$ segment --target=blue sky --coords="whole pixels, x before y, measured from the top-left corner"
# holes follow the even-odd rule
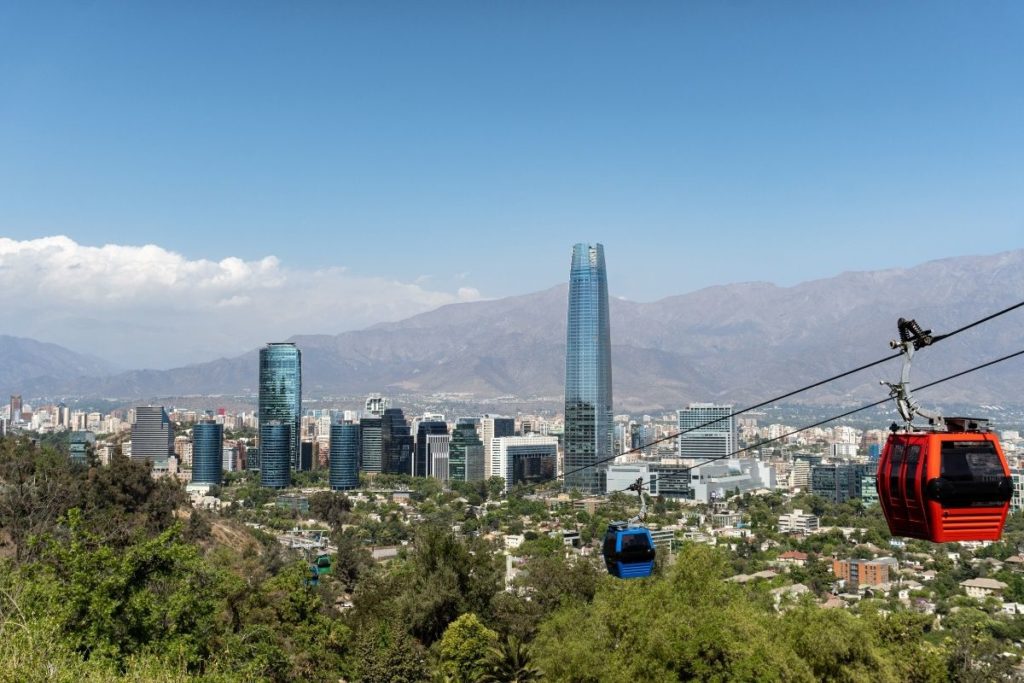
[[[33,2],[0,4],[0,235],[17,242],[64,234],[81,247],[154,244],[189,261],[275,257],[293,277],[342,267],[349,276],[413,285],[449,298],[496,297],[534,291],[566,280],[572,242],[601,241],[607,248],[611,293],[643,301],[733,281],[764,280],[786,285],[842,272],[908,266],[935,258],[1020,248],[1024,231],[1024,4],[1017,2],[709,2],[656,3]],[[294,332],[331,331],[311,322]],[[373,321],[369,314],[333,329]],[[20,327],[41,335],[38,319]]]

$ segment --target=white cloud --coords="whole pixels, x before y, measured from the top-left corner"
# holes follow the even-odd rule
[[[4,303],[0,332],[51,341],[110,359],[126,367],[165,367],[238,353],[266,342],[304,333],[336,333],[387,320],[396,320],[452,302],[480,299],[480,292],[464,286],[454,294],[426,289],[421,284],[352,275],[341,267],[312,270],[288,269],[272,255],[252,262],[230,256],[219,261],[191,260],[155,245],[136,246],[110,245],[99,247],[81,245],[64,235],[24,241],[0,238],[0,288]]]

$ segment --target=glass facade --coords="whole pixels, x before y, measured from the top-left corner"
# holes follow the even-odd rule
[[[383,444],[382,417],[365,417],[360,421],[361,437],[361,456],[360,467],[362,471],[370,473],[383,472]]]
[[[88,431],[75,431],[70,433],[69,442],[69,456],[72,462],[87,464],[89,457],[89,453],[95,442],[95,433]]]
[[[291,461],[291,449],[294,442],[292,424],[279,421],[269,421],[260,425],[260,480],[262,486],[270,488],[286,488],[290,483]]]
[[[219,486],[222,482],[223,432],[223,425],[212,422],[201,422],[194,425],[193,430],[193,455],[192,483],[215,485]]]
[[[389,408],[384,410],[382,417],[382,468],[384,472],[399,474],[411,474],[414,442],[402,409],[398,408]]]
[[[289,466],[299,470],[301,466],[300,458],[301,414],[301,352],[293,343],[270,343],[260,350],[259,363],[259,400],[258,417],[260,425],[273,421],[290,424],[290,442],[288,456]]]
[[[433,420],[426,420],[419,423],[416,439],[416,452],[414,463],[413,476],[428,476],[432,475],[431,459],[428,454],[428,435],[448,435],[448,427],[446,422]]]
[[[358,487],[358,477],[360,450],[360,424],[332,424],[330,430],[329,484],[332,490],[348,490]]]
[[[679,439],[679,454],[681,458],[700,459],[710,458],[712,459],[729,457],[738,450],[738,438],[735,421],[732,415],[733,405],[719,405],[708,403],[693,403],[686,408],[677,411],[677,425],[681,435]]]
[[[484,453],[483,444],[476,431],[476,425],[474,420],[461,420],[457,423],[452,435],[449,447],[449,480],[458,481],[478,481],[484,479]]]
[[[570,273],[568,300],[565,400],[564,463],[565,487],[587,493],[603,494],[605,465],[594,466],[596,462],[613,457],[612,388],[610,326],[606,268],[602,244],[589,245],[581,243],[574,245]]]
[[[166,467],[168,458],[173,454],[174,434],[167,414],[162,406],[140,406],[135,408],[135,419],[131,429],[131,439],[132,445],[131,456],[133,460],[148,459],[156,466]]]

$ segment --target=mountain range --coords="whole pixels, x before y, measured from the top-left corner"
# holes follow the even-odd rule
[[[1024,249],[993,255],[949,258],[906,269],[846,273],[789,287],[754,282],[716,286],[646,304],[611,298],[613,379],[616,412],[671,409],[695,400],[742,403],[760,400],[892,354],[887,342],[895,337],[898,317],[914,318],[939,335],[1024,299]],[[567,286],[562,285],[539,292],[495,300],[453,304],[400,321],[336,335],[304,335],[290,338],[302,349],[304,394],[311,395],[410,394],[461,393],[483,398],[507,395],[561,399],[564,377]],[[257,352],[164,371],[144,370],[113,372],[101,361],[29,340],[0,336],[0,388],[25,395],[88,395],[132,399],[210,394],[254,394],[257,380]],[[921,384],[1024,348],[1024,307],[923,350],[916,357],[912,384]],[[918,397],[925,404],[935,401],[1018,405],[1024,377],[1024,359],[1019,358],[944,384]],[[804,403],[841,404],[885,397],[878,380],[899,378],[899,361],[894,361],[799,396]]]

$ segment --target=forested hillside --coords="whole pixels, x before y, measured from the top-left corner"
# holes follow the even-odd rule
[[[0,659],[1,681],[209,680],[214,681],[520,681],[541,680],[604,681],[890,681],[995,680],[1013,670],[1017,657],[1003,655],[1008,643],[1024,638],[1024,622],[987,613],[967,601],[939,616],[903,609],[883,596],[864,600],[849,610],[821,608],[813,595],[780,603],[765,584],[726,582],[743,558],[706,545],[684,544],[671,566],[661,556],[656,577],[622,582],[607,576],[594,558],[564,555],[561,543],[532,538],[520,549],[526,563],[506,590],[503,555],[489,541],[452,534],[451,511],[464,509],[457,493],[442,492],[435,480],[425,480],[413,493],[424,516],[413,541],[388,563],[373,563],[366,539],[388,536],[389,515],[379,515],[372,530],[357,526],[347,496],[331,493],[313,494],[310,514],[330,524],[337,549],[332,573],[310,586],[307,563],[289,553],[271,536],[240,523],[242,510],[262,510],[267,492],[238,479],[232,505],[218,513],[192,511],[178,485],[152,479],[146,466],[118,456],[108,468],[72,465],[62,453],[10,438],[0,441]],[[517,516],[540,514],[535,502],[513,495],[499,508]],[[267,520],[296,523],[271,505]],[[623,514],[629,502],[615,501],[608,514]],[[487,490],[465,496],[484,500]]]

